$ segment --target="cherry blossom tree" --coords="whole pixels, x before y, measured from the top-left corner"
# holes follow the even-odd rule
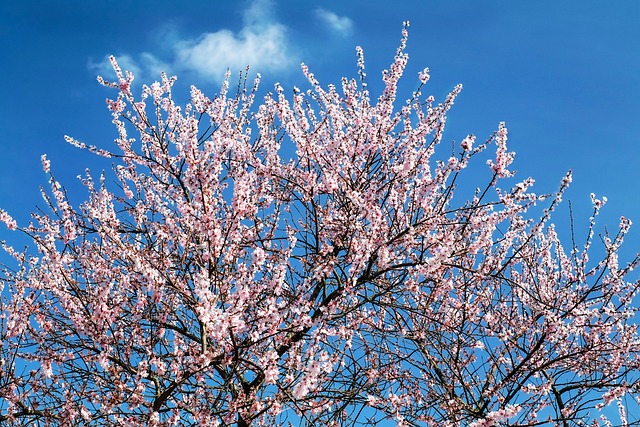
[[[446,116],[461,88],[457,86],[441,103],[421,93],[430,76],[425,68],[406,104],[397,101],[398,84],[407,63],[406,29],[390,69],[383,72],[382,95],[373,99],[367,87],[362,50],[357,49],[359,78],[323,87],[303,64],[309,91],[280,87],[258,100],[258,77],[253,85],[243,77],[236,90],[226,82],[212,99],[192,86],[190,102],[182,109],[171,96],[174,79],[166,76],[134,95],[131,73],[123,73],[112,58],[118,81],[101,83],[118,92],[107,104],[118,132],[114,149],[99,149],[67,137],[70,143],[114,160],[114,173],[82,177],[88,195],[84,203],[74,207],[43,156],[43,168],[50,178],[50,189],[43,192],[47,208],[33,215],[32,223],[20,226],[3,210],[0,221],[28,235],[34,246],[21,252],[3,244],[17,266],[4,270],[1,324],[0,417],[1,425],[66,426],[224,426],[279,425],[520,426],[637,425],[639,343],[636,321],[638,282],[629,277],[639,260],[619,261],[620,247],[631,223],[622,217],[618,232],[597,236],[594,219],[605,199],[595,199],[586,241],[556,230],[549,220],[572,176],[568,173],[556,194],[540,195],[532,192],[533,179],[516,180],[504,123],[482,144],[471,135],[449,149],[442,142]],[[485,181],[475,192],[457,184],[472,165]]]

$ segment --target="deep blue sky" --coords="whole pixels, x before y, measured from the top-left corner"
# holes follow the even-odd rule
[[[354,46],[363,45],[371,86],[392,59],[404,20],[411,20],[408,50],[410,59],[405,88],[414,88],[415,73],[427,65],[433,77],[425,91],[442,100],[456,83],[465,85],[449,117],[447,138],[459,140],[470,132],[483,141],[504,120],[510,132],[510,147],[517,152],[515,166],[521,177],[534,176],[538,192],[554,191],[568,168],[574,169],[574,183],[568,195],[581,218],[588,216],[589,192],[610,198],[602,219],[614,227],[620,215],[626,215],[637,223],[631,247],[640,249],[640,204],[637,187],[640,177],[638,136],[640,131],[640,0],[439,1],[337,0],[236,1],[32,1],[0,1],[0,162],[0,205],[22,223],[41,201],[38,188],[48,179],[41,171],[40,155],[47,152],[58,180],[71,189],[77,188],[75,177],[88,166],[95,170],[110,166],[64,143],[64,133],[90,144],[107,147],[116,135],[103,101],[112,94],[98,85],[95,77],[106,70],[104,60],[107,53],[120,57],[123,66],[137,70],[138,82],[152,83],[162,67],[179,76],[178,90],[185,94],[189,84],[195,84],[210,95],[218,91],[220,75],[228,65],[236,70],[248,62],[263,75],[265,92],[277,81],[306,88],[298,66],[304,60],[324,84],[337,83],[340,76],[356,76]],[[0,239],[10,239],[4,227],[0,228]]]

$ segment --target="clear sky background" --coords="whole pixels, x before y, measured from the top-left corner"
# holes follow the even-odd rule
[[[111,165],[64,143],[65,133],[89,144],[109,148],[116,134],[103,99],[116,95],[97,84],[96,75],[110,76],[104,57],[114,53],[124,67],[136,72],[137,82],[153,83],[162,69],[179,76],[177,90],[186,96],[191,83],[213,96],[227,67],[237,72],[249,63],[264,76],[262,90],[271,90],[274,82],[307,89],[298,64],[305,61],[323,84],[338,83],[341,76],[356,77],[355,45],[364,47],[369,82],[374,92],[382,69],[388,67],[399,41],[403,21],[410,20],[409,68],[403,85],[408,91],[416,87],[418,71],[428,65],[433,76],[425,91],[441,101],[457,82],[465,86],[450,114],[446,139],[459,141],[470,132],[484,140],[505,120],[510,133],[510,146],[517,154],[515,165],[520,177],[533,176],[539,193],[554,191],[568,168],[574,170],[574,184],[565,199],[571,199],[580,224],[587,224],[590,191],[610,199],[601,219],[615,227],[621,214],[637,223],[627,248],[640,251],[639,146],[640,122],[640,0],[594,1],[590,0],[484,1],[382,0],[348,1],[341,0],[225,1],[108,0],[0,1],[0,205],[24,225],[36,205],[43,205],[38,188],[48,180],[41,170],[40,155],[47,152],[55,175],[73,193],[78,187],[76,178],[87,166],[96,172]],[[0,228],[0,240],[11,240],[5,227]],[[566,224],[566,208],[555,221]],[[83,201],[84,193],[71,195]]]

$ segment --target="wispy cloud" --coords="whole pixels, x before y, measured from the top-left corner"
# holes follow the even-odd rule
[[[352,33],[353,27],[353,23],[351,19],[345,16],[340,16],[330,11],[320,8],[315,10],[316,16],[326,25],[330,28],[329,29],[341,36],[346,36]]]
[[[236,33],[228,29],[223,29],[202,34],[196,39],[178,39],[174,40],[169,51],[170,60],[164,61],[147,52],[135,56],[127,55],[116,56],[122,68],[130,70],[135,73],[157,77],[162,70],[168,73],[194,72],[204,78],[209,78],[218,82],[223,81],[227,68],[236,73],[250,65],[252,70],[258,72],[281,71],[297,64],[287,40],[287,28],[276,20],[271,12],[273,8],[272,0],[255,0],[243,13],[243,27]],[[110,77],[108,60],[97,64],[89,63],[92,69]]]

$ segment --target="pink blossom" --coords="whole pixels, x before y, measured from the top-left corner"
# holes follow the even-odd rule
[[[463,140],[460,145],[464,151],[471,151],[473,144],[475,140],[475,136],[474,135],[470,135],[463,139]]]
[[[50,171],[50,162],[47,158],[45,153],[41,157],[43,171],[46,173],[49,173]]]
[[[424,68],[419,74],[419,79],[422,84],[426,84],[428,81],[430,77],[429,72],[429,68]]]
[[[9,230],[14,230],[17,228],[17,224],[15,220],[5,211],[1,209],[0,210],[0,222],[3,222]]]

